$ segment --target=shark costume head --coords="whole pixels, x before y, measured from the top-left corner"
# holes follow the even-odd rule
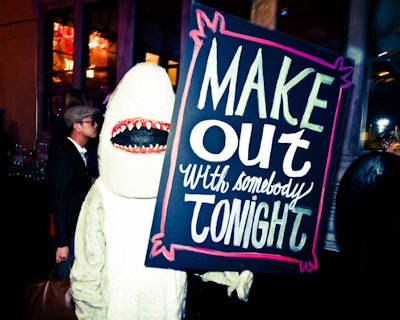
[[[98,153],[99,172],[104,183],[113,193],[130,198],[148,198],[157,196],[160,178],[164,159],[167,140],[173,109],[175,97],[171,82],[165,69],[157,64],[144,62],[137,64],[126,73],[119,83],[109,100],[100,136]]]

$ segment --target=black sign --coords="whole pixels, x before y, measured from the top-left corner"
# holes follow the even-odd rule
[[[194,4],[183,63],[181,70],[166,156],[153,223],[146,265],[152,267],[224,271],[239,271],[247,269],[257,273],[290,274],[310,274],[318,269],[318,253],[323,243],[331,186],[341,133],[341,125],[351,86],[353,62],[333,52],[277,32],[262,28],[247,21],[210,8]]]

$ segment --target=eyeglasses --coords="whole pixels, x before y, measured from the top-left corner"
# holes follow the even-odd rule
[[[97,121],[93,119],[92,120],[84,121],[79,121],[77,122],[82,124],[83,123],[88,123],[92,125],[93,127],[96,123],[97,125]]]

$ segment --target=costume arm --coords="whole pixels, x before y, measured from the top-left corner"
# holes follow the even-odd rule
[[[250,291],[253,281],[254,274],[249,270],[245,270],[240,273],[227,271],[223,272],[207,272],[201,275],[203,281],[205,282],[212,281],[222,285],[227,285],[227,292],[228,296],[231,296],[232,292],[236,290],[238,298],[243,301],[247,302]]]
[[[104,211],[102,203],[102,195],[96,182],[90,190],[82,206],[76,229],[75,238],[75,260],[70,273],[72,294],[75,303],[77,319],[106,319],[108,300],[106,287],[107,287],[106,267],[105,260],[106,256],[105,241],[103,229],[104,219]]]

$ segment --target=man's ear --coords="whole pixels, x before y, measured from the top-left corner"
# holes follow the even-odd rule
[[[81,127],[79,123],[74,123],[73,126],[73,130],[77,131],[79,133],[81,131]]]

